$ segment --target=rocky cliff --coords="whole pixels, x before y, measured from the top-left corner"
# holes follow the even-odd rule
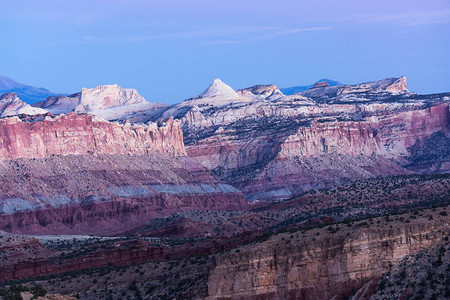
[[[394,219],[384,218],[356,222],[350,227],[344,224],[302,232],[279,234],[262,243],[243,246],[217,259],[215,268],[209,274],[208,285],[209,299],[340,299],[353,293],[364,286],[375,285],[382,274],[404,257],[430,247],[445,238],[449,233],[449,217],[428,211],[428,213],[416,215],[408,214],[398,216]]]
[[[246,202],[239,191],[213,177],[206,168],[186,157],[182,132],[178,121],[171,119],[161,126],[154,123],[147,125],[122,125],[99,119],[95,116],[70,113],[54,117],[50,115],[14,117],[0,120],[0,228],[10,232],[61,233],[107,233],[123,231],[144,223],[150,218],[163,216],[173,212],[194,209],[224,209],[245,207]]]
[[[161,119],[172,117],[180,120],[188,155],[202,163],[221,179],[243,191],[249,200],[289,198],[311,189],[327,188],[356,179],[381,176],[407,174],[413,172],[437,173],[450,171],[449,155],[445,155],[450,138],[449,94],[419,95],[406,90],[406,78],[402,77],[354,85],[331,86],[319,85],[297,95],[285,96],[274,85],[261,85],[237,91],[238,97],[222,96],[225,92],[187,100],[165,111]]]
[[[32,118],[26,117],[22,119],[17,116],[0,120],[0,159],[39,158],[54,155],[72,155],[93,153],[100,154],[146,154],[158,152],[171,156],[181,156],[186,154],[183,142],[183,135],[178,121],[169,119],[165,125],[160,127],[156,124],[135,126],[113,123],[88,115],[79,115],[75,113],[71,113],[53,117],[48,115]]]
[[[2,254],[0,265],[0,282],[11,280],[20,280],[32,277],[51,275],[97,267],[105,267],[113,265],[122,265],[147,261],[158,260],[163,260],[165,255],[165,250],[164,248],[148,242],[140,240],[133,240],[129,241],[117,239],[110,240],[115,246],[103,247],[93,246],[88,242],[81,242],[82,251],[74,251],[70,252],[58,251],[54,248],[45,247],[37,238],[26,236],[9,234],[0,230],[0,250]],[[74,236],[74,241],[81,236]],[[103,242],[108,242],[108,239],[104,239]]]
[[[167,157],[156,153],[141,155],[107,154],[55,156],[38,159],[22,159],[0,162],[0,229],[9,232],[43,234],[117,234],[146,223],[149,219],[159,217],[186,210],[221,209],[240,209],[246,207],[246,202],[241,192],[213,177],[206,168],[187,157]]]
[[[76,94],[66,95],[52,96],[48,97],[45,101],[34,103],[33,106],[44,109],[53,114],[62,114],[66,113],[73,112],[79,103],[80,93],[74,93]]]
[[[330,86],[327,84],[316,84],[313,88],[298,93],[295,95],[299,95],[312,98],[325,98],[330,100],[336,97],[344,98],[346,94],[363,93],[377,94],[377,96],[384,95],[408,93],[406,77],[403,76],[399,78],[389,78],[382,80],[369,82],[353,85],[348,85]]]
[[[46,113],[47,111],[43,109],[31,106],[19,99],[16,93],[13,92],[4,94],[0,98],[0,117],[4,117],[16,115],[20,114],[24,114],[33,115]]]
[[[159,114],[167,105],[159,103],[151,103],[147,101],[134,89],[126,89],[116,85],[102,85],[95,88],[82,88],[81,92],[66,96],[54,96],[48,97],[45,101],[33,104],[36,107],[42,108],[54,114],[61,114],[71,112],[86,113],[102,117],[107,120],[125,120],[129,119],[133,121],[138,121],[147,120],[155,114]]]

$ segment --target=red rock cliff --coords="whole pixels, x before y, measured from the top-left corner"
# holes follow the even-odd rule
[[[145,154],[159,152],[171,156],[182,156],[186,154],[183,142],[183,135],[178,121],[170,119],[166,122],[165,126],[159,127],[154,123],[143,126],[122,125],[98,119],[92,116],[79,115],[75,113],[70,113],[52,118],[48,116],[43,120],[28,122],[17,117],[8,118],[0,120],[0,159],[38,158],[55,155],[85,154],[89,153],[104,154]]]

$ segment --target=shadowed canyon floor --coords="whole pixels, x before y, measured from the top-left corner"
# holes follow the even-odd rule
[[[1,265],[3,280],[34,278],[22,282],[31,285],[39,281],[52,293],[79,295],[83,299],[113,298],[118,299],[128,296],[167,298],[247,298],[262,295],[271,298],[323,299],[359,293],[372,294],[382,275],[401,259],[427,249],[432,244],[446,245],[450,219],[447,214],[450,191],[450,178],[446,175],[422,175],[363,180],[348,184],[333,190],[316,192],[286,202],[272,203],[247,211],[189,211],[149,221],[148,227],[140,227],[127,233],[125,237],[56,236],[52,237],[38,236],[34,238],[2,233],[1,249],[4,254]],[[423,209],[436,204],[445,206],[430,209]],[[50,276],[41,280],[35,276]],[[328,278],[324,282],[317,278]],[[294,277],[294,269],[299,271]]]
[[[152,243],[155,250],[152,257],[137,256],[137,241],[118,239],[106,240],[92,238],[81,241],[62,238],[39,246],[41,250],[31,246],[39,243],[34,239],[24,240],[16,236],[2,235],[2,244],[16,246],[7,250],[9,255],[15,257],[35,255],[43,251],[54,261],[52,266],[63,266],[72,271],[55,276],[37,278],[20,282],[26,285],[41,283],[52,293],[67,294],[86,299],[137,297],[171,299],[175,298],[252,299],[268,298],[273,299],[329,299],[333,297],[341,298],[349,295],[372,296],[390,292],[384,287],[392,285],[383,281],[383,275],[403,268],[405,258],[420,257],[421,253],[432,246],[440,249],[448,247],[449,219],[444,215],[448,209],[441,207],[435,209],[417,210],[413,212],[327,225],[318,228],[297,230],[276,234],[262,241],[255,240],[234,249],[199,255],[183,255],[178,258],[172,257],[166,252],[159,250],[163,245]],[[102,256],[111,255],[111,250],[119,246],[128,247],[128,257],[116,250],[116,257],[122,256],[124,265],[110,264],[97,264]],[[81,262],[90,257],[91,268],[83,269],[69,268],[77,259]],[[26,270],[36,269],[36,264],[32,267],[22,263],[15,272],[25,274]],[[444,271],[444,277],[436,279],[435,285],[444,284],[448,278]],[[441,260],[445,259],[446,251],[439,250]],[[445,289],[434,290],[439,295],[445,295]],[[134,261],[125,259],[135,254]],[[167,248],[175,247],[163,242]],[[85,249],[83,253],[75,249]],[[142,262],[138,258],[151,262]],[[152,248],[147,244],[147,251]],[[20,253],[18,245],[22,245]]]

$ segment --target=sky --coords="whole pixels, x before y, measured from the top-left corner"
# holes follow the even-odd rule
[[[104,84],[117,84],[126,88],[135,88],[147,101],[155,102],[176,103],[199,94],[217,77],[235,89],[243,88],[258,84],[273,84],[282,87],[310,84],[322,78],[328,78],[351,84],[407,75],[409,90],[421,93],[450,92],[450,0],[373,0],[369,1],[353,0],[279,0],[275,1],[263,0],[147,0],[75,0],[0,0],[0,74],[22,83],[45,88],[55,92],[71,93]]]

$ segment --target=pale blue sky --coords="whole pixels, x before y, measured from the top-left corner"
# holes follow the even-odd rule
[[[201,93],[216,76],[236,89],[263,83],[272,83],[282,87],[308,84],[325,77],[347,83],[356,83],[403,75],[407,76],[410,90],[425,93],[450,91],[450,0],[351,1],[311,0],[266,1],[158,0],[144,1],[44,0],[34,1],[0,0],[0,73],[23,83],[47,88],[56,92],[77,92],[82,88],[115,83],[128,88],[135,88],[149,101],[175,103]]]

